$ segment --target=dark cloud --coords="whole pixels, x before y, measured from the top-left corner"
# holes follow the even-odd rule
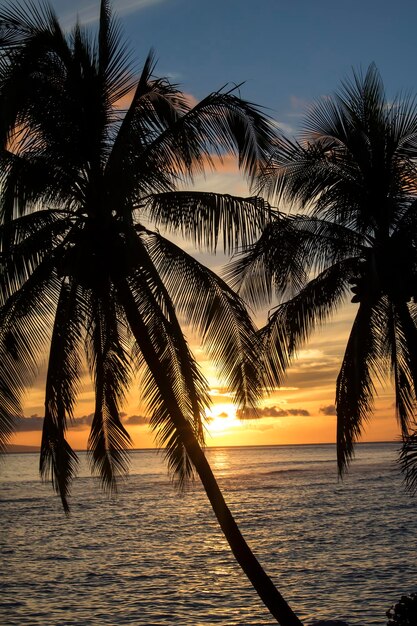
[[[250,408],[243,410],[239,410],[235,413],[239,419],[257,419],[265,417],[276,417],[299,416],[308,416],[311,414],[307,410],[298,408],[292,409],[283,409],[279,407],[274,406],[270,407],[266,407],[260,408],[256,410]]]
[[[320,406],[319,412],[327,416],[332,416],[336,415],[336,409],[335,405],[329,405],[321,407]]]
[[[37,415],[31,415],[33,416],[19,418],[16,423],[16,430],[20,432],[40,431],[43,427],[44,418]],[[94,415],[93,413],[75,418],[69,422],[69,429],[82,429],[91,426]],[[122,420],[125,425],[136,425],[149,424],[149,419],[139,415],[134,415],[126,417],[127,413],[119,413]]]
[[[44,418],[37,415],[33,415],[29,417],[20,417],[16,422],[16,430],[20,432],[25,432],[38,431],[42,430]],[[76,418],[68,422],[69,428],[83,428],[87,426],[90,427],[93,419],[93,414],[89,414]]]
[[[328,363],[321,364],[316,363],[311,367],[295,367],[288,375],[288,384],[300,388],[333,387],[335,386],[338,373],[338,364]]]
[[[16,430],[20,432],[24,432],[37,431],[42,430],[44,418],[34,415],[30,417],[24,417],[18,418],[15,423],[16,423]]]
[[[74,428],[86,426],[91,426],[94,415],[92,412],[91,414],[82,416],[78,418],[75,418],[71,423],[70,427]]]
[[[123,420],[124,425],[141,425],[145,424],[148,425],[149,423],[149,419],[143,416],[139,415],[131,415]]]
[[[218,417],[225,418],[229,417],[228,413],[224,412],[220,412],[222,413],[218,414]]]

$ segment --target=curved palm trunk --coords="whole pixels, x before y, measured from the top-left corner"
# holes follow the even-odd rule
[[[161,367],[158,358],[148,334],[147,328],[138,312],[133,296],[127,282],[119,282],[117,286],[119,296],[133,334],[139,343],[144,358],[158,386],[169,399],[171,410],[171,416],[178,430],[182,435],[183,442],[189,456],[195,467],[222,530],[237,561],[257,592],[263,602],[281,626],[302,626],[302,623],[294,613],[261,566],[242,535],[226,503],[210,466],[195,436],[191,426],[184,417]]]

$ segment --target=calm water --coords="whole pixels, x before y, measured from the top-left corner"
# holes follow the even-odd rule
[[[175,625],[196,626],[219,624],[231,626],[252,626],[274,623],[231,556],[199,484],[195,483],[180,497],[168,479],[162,456],[152,451],[133,452],[131,475],[120,488],[117,499],[108,500],[101,492],[96,480],[89,477],[85,464],[73,490],[71,516],[65,517],[50,487],[38,482],[36,455],[9,455],[1,468],[1,548],[2,552],[0,622],[4,626],[133,624],[143,626]],[[417,590],[417,501],[404,494],[401,479],[394,463],[396,444],[359,444],[355,461],[344,483],[337,482],[334,447],[330,445],[257,448],[225,448],[208,450],[209,459],[237,521],[263,565],[306,625],[316,618],[346,619],[351,626],[386,625],[385,610],[402,595]]]

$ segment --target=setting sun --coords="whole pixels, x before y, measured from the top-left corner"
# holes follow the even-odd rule
[[[236,406],[232,403],[224,403],[222,404],[216,404],[211,410],[207,410],[206,417],[207,417],[206,426],[208,433],[214,438],[218,435],[224,435],[230,430],[242,425],[236,415]]]

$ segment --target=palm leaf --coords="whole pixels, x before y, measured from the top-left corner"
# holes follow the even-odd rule
[[[417,490],[417,431],[403,438],[403,442],[399,460],[400,462],[401,470],[404,474],[407,487],[412,494],[415,494]]]
[[[346,227],[319,219],[300,215],[292,216],[279,213],[274,215],[274,221],[266,227],[258,241],[230,263],[226,269],[225,276],[246,301],[259,307],[271,302],[273,294],[281,301],[292,297],[304,288],[312,273],[324,271],[332,264],[353,256],[361,254],[364,249],[364,239]]]
[[[259,346],[253,325],[240,298],[232,291],[228,285],[215,274],[177,246],[157,233],[147,232],[146,243],[150,254],[173,300],[182,319],[200,334],[203,345],[212,361],[217,364],[219,376],[235,394],[235,402],[243,408],[247,405],[256,406],[259,399],[262,385],[262,377]]]
[[[147,332],[152,339],[153,345],[159,358],[167,360],[167,367],[172,375],[171,384],[177,403],[181,410],[184,417],[192,424],[196,437],[200,442],[204,444],[204,434],[202,428],[202,419],[209,404],[208,391],[208,385],[189,349],[181,328],[173,301],[161,275],[148,254],[148,250],[143,245],[143,240],[138,240],[138,246],[141,256],[141,271],[133,273],[130,278],[130,284],[132,291],[132,295],[138,305],[143,323],[147,324]],[[137,347],[141,351],[140,341]]]
[[[117,477],[126,475],[128,467],[128,449],[131,445],[131,439],[120,419],[120,410],[125,397],[125,392],[131,380],[131,365],[128,351],[126,331],[122,318],[117,309],[113,291],[108,291],[104,300],[93,298],[91,304],[87,351],[90,370],[94,379],[95,393],[95,409],[88,446],[92,469],[99,472],[104,489],[115,491]]]
[[[59,288],[59,283],[53,271],[53,264],[48,260],[39,265],[26,282],[0,309],[0,449],[3,450],[14,429],[15,418],[22,416],[21,399],[24,392],[32,383],[37,373],[37,367],[45,344],[50,334],[50,323],[53,310],[58,298]]]
[[[190,238],[196,246],[200,248],[204,247],[215,253],[220,238],[222,241],[222,248],[225,253],[229,254],[241,246],[246,246],[257,237],[270,218],[270,206],[260,197],[243,198],[222,194],[203,192],[177,191],[160,194],[153,194],[147,199],[150,217],[157,227],[161,226],[186,238]]]
[[[83,308],[80,304],[76,285],[69,285],[63,282],[57,308],[52,335],[46,382],[45,414],[42,437],[40,461],[40,469],[41,475],[44,479],[51,477],[53,486],[60,495],[64,509],[68,513],[68,498],[71,482],[74,476],[78,462],[77,456],[66,440],[65,435],[68,420],[71,420],[78,390],[80,375],[82,370],[81,347],[82,330],[84,319]]]
[[[162,172],[171,173],[174,181],[178,176],[185,180],[192,179],[193,173],[202,173],[207,165],[211,166],[213,154],[221,157],[230,152],[238,154],[239,166],[252,178],[257,172],[260,164],[268,159],[270,146],[275,137],[275,131],[270,123],[254,105],[244,101],[231,93],[218,91],[209,95],[179,118],[165,130],[159,134],[140,156],[147,172],[151,167]],[[149,189],[148,194],[156,190]],[[147,191],[142,187],[143,193]]]
[[[100,7],[99,29],[97,46],[98,50],[98,73],[101,78],[106,89],[107,103],[107,107],[112,107],[125,96],[126,96],[135,84],[128,69],[131,54],[128,51],[127,45],[123,43],[121,30],[119,23],[112,14],[109,0],[101,0]]]
[[[0,305],[6,304],[9,298],[19,291],[30,278],[35,270],[44,260],[48,262],[51,258],[57,263],[62,253],[58,246],[68,228],[68,222],[52,212],[39,213],[16,220],[11,224],[0,225],[0,245],[2,249],[0,271]]]
[[[355,272],[357,260],[348,258],[333,265],[308,282],[306,286],[293,298],[277,306],[275,310],[269,315],[268,323],[261,331],[261,336],[266,353],[266,362],[273,384],[280,385],[284,377],[284,373],[293,357],[315,329],[329,319],[343,302],[349,290],[349,280]]]
[[[386,332],[388,311],[386,297],[372,304],[368,301],[364,301],[360,305],[349,337],[340,372],[338,376],[336,388],[337,432],[337,449],[339,473],[343,474],[353,454],[353,444],[357,441],[361,434],[364,422],[368,420],[373,408],[375,389],[373,380],[375,376],[383,381],[387,372],[384,366],[384,359],[383,338]]]
[[[141,272],[134,272],[131,277],[135,292],[146,296],[146,300],[142,300],[144,304],[143,313],[148,319],[159,320],[160,327],[155,337],[162,337],[162,344],[159,349],[162,354],[167,347],[172,360],[170,367],[176,374],[176,379],[173,384],[179,390],[176,394],[177,401],[183,413],[192,422],[198,441],[204,444],[204,435],[202,427],[202,420],[209,405],[208,385],[189,349],[178,319],[174,304],[159,272],[150,258],[141,238],[137,238],[137,243],[142,267]],[[178,387],[178,381],[183,382]],[[160,310],[164,313],[161,317]]]
[[[190,403],[186,393],[187,382],[184,378],[182,358],[178,353],[178,347],[168,321],[152,294],[139,283],[139,275],[136,280],[132,280],[130,284],[118,282],[118,293],[123,305],[128,322],[136,342],[138,351],[147,367],[144,371],[142,387],[142,395],[146,403],[151,417],[150,424],[156,434],[158,443],[165,448],[165,454],[170,470],[181,487],[189,477],[193,476],[193,466],[186,449],[191,440],[202,440],[203,433],[199,424],[196,424],[193,402]],[[195,387],[205,384],[191,358],[188,367],[194,370],[193,375]],[[206,394],[198,396],[200,405],[205,401]]]
[[[398,416],[403,436],[407,436],[410,425],[414,419],[416,409],[417,393],[417,328],[406,303],[395,303],[395,311],[397,350],[399,353],[399,358],[397,357],[399,373],[400,378],[396,387],[397,396],[401,398],[402,403],[401,412],[398,407]],[[396,400],[397,408],[399,404],[398,400]]]

